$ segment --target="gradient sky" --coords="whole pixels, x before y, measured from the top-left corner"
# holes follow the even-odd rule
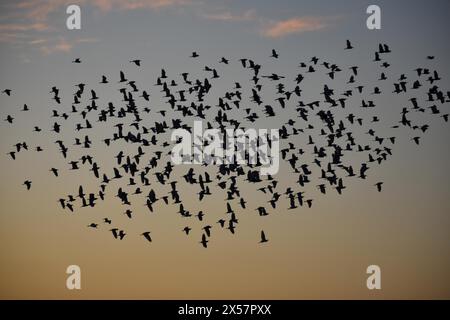
[[[411,142],[411,132],[390,130],[400,118],[400,110],[408,104],[407,97],[395,97],[389,93],[378,97],[375,113],[383,120],[378,127],[382,134],[398,136],[393,157],[369,173],[368,181],[352,180],[342,197],[332,192],[323,197],[311,189],[314,205],[310,210],[301,209],[295,214],[280,208],[262,220],[252,208],[240,213],[239,228],[234,236],[214,229],[210,246],[206,251],[199,243],[201,223],[192,222],[194,236],[189,239],[180,231],[187,223],[178,216],[176,206],[159,207],[153,216],[137,201],[136,218],[130,221],[123,215],[124,207],[112,197],[89,210],[76,210],[74,215],[60,209],[56,199],[77,192],[78,184],[93,189],[96,183],[87,171],[69,172],[54,143],[58,136],[48,131],[55,120],[49,118],[52,109],[69,110],[75,83],[84,82],[104,97],[103,103],[121,99],[115,87],[103,88],[98,83],[103,73],[114,83],[120,69],[137,81],[139,88],[156,91],[154,83],[162,67],[173,77],[184,71],[199,75],[205,65],[217,65],[221,56],[230,58],[230,67],[223,71],[223,80],[214,89],[217,96],[232,86],[234,80],[244,83],[248,76],[239,66],[239,57],[250,57],[262,64],[266,73],[274,72],[295,77],[298,64],[315,56],[346,66],[359,65],[363,83],[375,85],[380,70],[371,61],[379,42],[388,43],[393,51],[389,57],[392,80],[404,73],[412,76],[414,68],[427,64],[439,71],[442,79],[438,85],[446,92],[450,89],[449,1],[270,1],[142,0],[126,2],[110,0],[82,1],[51,0],[47,1],[3,1],[0,5],[0,89],[13,88],[12,97],[0,95],[1,118],[10,114],[17,118],[12,126],[3,120],[0,126],[0,298],[77,299],[109,298],[140,299],[300,299],[450,298],[450,255],[449,126],[440,118],[427,118],[431,127],[418,146]],[[184,201],[192,212],[204,207],[213,225],[226,209],[221,193],[200,206],[194,194]],[[85,226],[110,216],[132,234],[126,241],[115,241],[105,227],[95,231]],[[65,28],[66,5],[77,3],[81,6],[82,30],[72,31]],[[70,291],[65,288],[66,266],[78,264],[82,272],[82,291]],[[372,264],[380,265],[382,272],[382,291],[369,291],[366,287],[366,267]],[[366,28],[366,7],[378,3],[382,14],[382,30],[371,31]],[[120,148],[105,149],[101,144],[91,150],[100,164],[109,167]],[[19,153],[15,162],[7,154],[18,141],[25,141],[31,146],[41,145],[46,152]],[[321,78],[305,83],[302,88],[305,100],[319,99],[323,83]],[[96,142],[112,132],[106,126],[99,126],[88,135]],[[56,107],[48,92],[53,85],[59,87],[64,103]],[[298,178],[283,166],[276,178],[286,184]],[[243,191],[255,204],[266,199],[244,186]],[[156,92],[152,105],[157,111],[169,108]],[[136,235],[149,228],[155,241],[150,245]],[[258,244],[261,228],[269,235],[270,242],[263,246]],[[73,130],[61,133],[69,148],[73,143]],[[61,177],[56,180],[48,170],[52,167],[61,168]],[[269,57],[272,47],[278,50],[281,59],[274,61]],[[356,47],[351,53],[344,51],[346,38]],[[22,184],[27,178],[33,181],[33,188],[27,192]],[[128,61],[142,58],[142,66],[139,70]],[[384,181],[383,192],[377,193],[373,183]],[[19,112],[25,102],[31,107],[29,114]],[[262,127],[277,127],[277,123],[262,121]],[[32,131],[35,124],[44,129],[38,136]],[[188,58],[193,50],[200,54],[200,60]],[[76,66],[70,62],[78,56],[84,62]],[[176,167],[175,172],[186,172],[186,167]],[[432,62],[426,60],[427,55],[437,56]],[[75,151],[74,158],[87,152]],[[332,85],[345,87],[345,83],[336,82]],[[284,120],[296,117],[287,113]],[[362,127],[361,136],[370,127]]]

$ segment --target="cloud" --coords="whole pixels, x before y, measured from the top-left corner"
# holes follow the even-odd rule
[[[185,6],[193,2],[190,0],[132,0],[128,1],[118,0],[79,0],[75,2],[82,7],[85,5],[95,7],[103,11],[118,10],[156,9],[174,6]],[[70,4],[70,1],[64,0],[25,0],[17,2],[14,6],[19,11],[24,12],[24,16],[28,19],[39,22],[43,22],[47,21],[50,14],[56,11],[66,7]]]
[[[217,11],[212,13],[210,12],[199,14],[203,18],[209,20],[228,22],[254,21],[260,25],[260,32],[262,36],[272,38],[278,38],[290,35],[304,32],[321,30],[329,26],[331,21],[335,19],[335,17],[320,17],[316,16],[296,17],[284,20],[276,21],[257,15],[256,10],[251,9],[241,13],[233,13],[227,10]]]
[[[58,38],[57,42],[51,44],[46,41],[38,43],[41,44],[45,44],[39,46],[39,50],[45,55],[48,55],[57,52],[61,52],[66,53],[70,52],[73,47],[73,43],[68,42],[65,38],[61,37],[59,38]]]
[[[327,18],[319,17],[296,17],[285,20],[275,22],[271,22],[266,25],[262,30],[262,35],[266,37],[274,38],[278,38],[293,34],[296,34],[309,31],[315,31],[323,29],[329,26]]]
[[[56,52],[69,52],[77,43],[87,43],[96,42],[97,40],[93,38],[76,39],[69,43],[66,39],[60,36],[61,27],[52,26],[52,21],[51,16],[55,13],[65,13],[65,9],[71,2],[67,0],[21,0],[19,1],[10,3],[4,7],[8,10],[0,15],[0,42],[3,43],[29,45],[36,47],[44,54],[48,54]],[[193,3],[199,0],[132,0],[128,1],[116,0],[79,0],[75,1],[84,11],[86,7],[97,9],[103,12],[113,11],[126,11],[146,9],[149,10],[155,10],[168,7],[185,6]]]
[[[79,38],[74,41],[77,43],[93,43],[98,42],[98,39],[94,38]]]
[[[69,5],[68,0],[51,0],[47,1],[43,0],[26,0],[15,3],[13,7],[18,18],[24,19],[28,21],[43,23],[47,22],[50,14],[56,11]]]
[[[70,52],[76,44],[97,42],[95,38],[72,39],[68,41],[54,23],[53,15],[64,12],[70,1],[66,0],[19,0],[8,5],[8,10],[1,16],[0,25],[0,43],[17,44],[36,48],[44,54],[49,54],[57,52],[64,53]],[[164,8],[183,8],[187,6],[202,3],[201,9],[195,11],[201,19],[223,22],[254,22],[262,36],[272,38],[278,38],[303,32],[319,30],[329,27],[330,18],[308,16],[304,17],[296,17],[284,20],[274,21],[257,15],[256,10],[252,9],[239,12],[235,12],[226,8],[212,5],[201,0],[132,0],[128,1],[116,0],[77,0],[76,3],[81,6],[82,10],[95,9],[102,12],[144,10],[158,10]]]
[[[49,55],[55,53],[67,53],[71,52],[75,45],[82,43],[91,43],[98,42],[98,39],[94,38],[77,38],[70,41],[63,37],[57,37],[55,38],[42,38],[33,40],[29,42],[29,44],[35,46],[39,51],[45,55]]]
[[[19,44],[24,43],[25,39],[26,41],[27,36],[22,33],[12,32],[14,33],[8,32],[0,32],[0,43]]]
[[[48,25],[44,23],[35,23],[29,24],[23,23],[25,24],[17,23],[12,23],[8,24],[0,24],[0,32],[14,32],[35,31],[43,31],[49,29]]]
[[[36,48],[42,53],[46,55],[54,53],[65,53],[70,52],[75,45],[81,43],[90,43],[98,41],[93,38],[82,38],[73,40],[69,42],[66,38],[62,37],[60,31],[62,27],[56,28],[52,23],[51,15],[56,12],[65,13],[65,8],[71,3],[66,0],[23,0],[21,1],[13,2],[4,7],[8,10],[1,14],[0,27],[0,43],[5,43]],[[158,8],[188,1],[186,0],[140,0],[127,2],[115,0],[80,0],[76,2],[82,7],[87,6],[101,10],[117,9],[124,10],[132,10],[142,8]]]
[[[118,11],[125,10],[152,9],[158,9],[167,7],[182,6],[188,5],[193,2],[190,0],[133,0],[129,1],[117,0],[93,0],[88,2],[93,6],[98,8],[103,11],[120,10]]]
[[[44,39],[40,38],[42,39],[36,39],[29,42],[29,44],[34,45],[36,45],[46,43],[48,42],[48,39]]]
[[[123,1],[119,0],[115,2],[117,2],[119,7],[126,10],[133,10],[146,8],[153,9],[159,9],[159,8],[175,6],[179,5],[183,6],[192,3],[187,0],[143,0],[127,1]],[[96,0],[99,1],[106,1],[104,0]]]
[[[256,11],[252,9],[246,11],[242,14],[234,14],[229,11],[225,11],[217,13],[208,13],[202,14],[202,17],[209,20],[224,21],[249,21],[254,20],[257,18]]]

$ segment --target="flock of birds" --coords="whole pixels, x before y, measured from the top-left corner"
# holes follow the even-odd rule
[[[72,102],[64,102],[57,87],[53,86],[50,92],[51,98],[57,106],[51,113],[53,125],[49,130],[56,139],[55,146],[67,163],[67,167],[48,169],[57,178],[61,170],[86,170],[98,184],[98,190],[88,193],[80,184],[77,194],[62,197],[58,201],[62,209],[72,213],[79,207],[93,208],[108,195],[118,198],[124,208],[124,215],[133,220],[132,202],[139,195],[146,195],[145,205],[150,213],[156,213],[165,206],[178,209],[177,213],[188,222],[181,232],[191,236],[190,218],[200,221],[203,225],[199,231],[199,243],[207,249],[212,229],[221,229],[234,234],[239,222],[239,215],[246,210],[265,216],[276,210],[294,210],[301,207],[310,208],[314,200],[306,196],[305,187],[312,184],[322,195],[334,190],[339,194],[345,191],[348,179],[366,179],[369,169],[386,161],[391,155],[397,136],[385,136],[370,127],[382,118],[378,115],[366,117],[354,115],[361,110],[378,110],[374,97],[382,93],[381,88],[383,84],[391,88],[389,93],[408,97],[408,106],[401,107],[392,129],[405,128],[410,133],[412,141],[419,145],[421,137],[430,127],[412,115],[430,114],[447,122],[449,115],[441,109],[450,102],[450,91],[444,92],[437,85],[441,79],[437,71],[423,65],[415,69],[412,76],[391,74],[389,61],[390,47],[380,43],[372,58],[379,71],[378,85],[369,87],[358,82],[359,66],[343,67],[315,57],[299,64],[297,76],[290,83],[285,76],[275,73],[265,74],[260,64],[249,58],[234,60],[222,57],[217,66],[204,66],[202,77],[194,78],[190,73],[183,73],[172,80],[163,68],[156,80],[156,87],[169,107],[163,110],[155,110],[151,91],[138,89],[138,84],[122,71],[117,72],[118,78],[113,79],[103,75],[99,79],[102,86],[117,84],[123,101],[100,103],[101,93],[87,88],[85,83],[77,83]],[[297,114],[297,118],[291,118],[279,127],[281,166],[285,163],[296,183],[282,189],[282,184],[272,176],[260,176],[258,170],[262,163],[247,165],[231,164],[191,166],[182,177],[174,177],[174,165],[168,161],[173,143],[166,137],[171,130],[182,128],[191,131],[192,120],[199,119],[207,122],[208,128],[246,128],[256,125],[261,119],[274,120],[286,111]],[[185,206],[179,187],[184,182],[189,189],[197,191],[199,203],[206,197],[219,198],[218,193],[225,193],[224,217],[207,225],[208,214],[203,212],[191,213]],[[210,91],[221,78],[221,68],[225,68],[232,62],[249,73],[248,91],[240,81],[219,97],[208,98]],[[106,147],[121,143],[130,146],[131,153],[122,150],[115,155],[115,165],[110,171],[90,154],[79,158],[72,158],[73,150]],[[305,79],[314,73],[323,75],[329,84],[323,84],[322,98],[310,101],[303,98],[302,89]],[[105,217],[102,221],[93,222],[87,227],[97,229],[104,223],[115,239],[122,240],[128,235],[122,228],[112,226],[113,218]],[[248,201],[252,194],[244,196],[241,184],[254,187],[254,192],[263,195],[268,200],[250,209]],[[112,134],[97,143],[87,134],[100,125],[109,123]],[[13,160],[29,148],[27,142],[19,142],[6,154]],[[265,99],[262,91],[267,87],[275,89],[275,98]],[[352,164],[348,154],[360,154],[365,160],[358,164]],[[74,129],[73,141],[62,141],[61,131],[70,132]],[[364,140],[355,138],[354,131],[358,128],[365,130]],[[345,83],[345,90],[339,92],[331,86],[334,82]],[[141,235],[145,241],[152,242],[151,231],[146,230]],[[260,243],[269,242],[265,232],[260,230]],[[6,124],[13,124],[16,119],[11,115],[6,115]],[[28,191],[32,188],[33,182],[27,179],[23,184]],[[137,69],[141,67],[141,59],[130,60]],[[270,59],[279,59],[278,51],[272,49]],[[384,183],[379,180],[373,187],[380,192]],[[11,88],[1,92],[8,96],[16,93]],[[353,50],[353,44],[348,40],[344,50]],[[35,125],[34,130],[37,134],[45,129]],[[199,59],[200,55],[194,51],[190,58]],[[120,183],[117,188],[110,187],[112,181]],[[161,121],[156,121],[155,113],[163,117]],[[164,193],[162,186],[170,187],[170,191]],[[26,112],[31,109],[25,104],[22,111]],[[40,146],[35,146],[36,152],[44,151]],[[71,62],[77,64],[83,62],[78,58]],[[434,56],[428,56],[426,60],[433,60]],[[422,92],[423,98],[415,96]],[[113,118],[118,122],[112,126]],[[248,149],[243,154],[248,157]]]

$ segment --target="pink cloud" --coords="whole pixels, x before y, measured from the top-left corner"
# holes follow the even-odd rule
[[[118,10],[126,10],[149,9],[157,9],[166,7],[187,5],[192,2],[188,0],[133,0],[129,1],[115,0],[94,0],[90,2],[93,6],[97,7],[103,11]]]
[[[226,21],[247,21],[254,20],[257,18],[255,10],[248,10],[242,14],[232,14],[231,12],[227,11],[222,12],[218,13],[207,13],[202,15],[202,17],[209,20]]]
[[[298,17],[289,19],[270,23],[262,30],[262,35],[267,37],[276,38],[282,37],[293,34],[301,33],[303,32],[320,30],[326,28],[328,25],[325,18],[317,17]]]
[[[59,38],[57,42],[52,44],[46,44],[39,47],[39,49],[43,54],[48,55],[57,52],[61,52],[66,53],[70,52],[73,47],[73,44],[69,42],[65,39],[61,37],[62,38]]]
[[[75,39],[70,43],[62,37],[58,37],[57,28],[50,25],[50,15],[57,12],[65,12],[65,9],[71,2],[67,0],[20,0],[10,5],[11,11],[7,16],[7,20],[14,21],[13,23],[0,22],[0,42],[6,43],[25,44],[37,46],[39,50],[45,54],[49,54],[55,52],[69,52],[77,43],[87,43],[96,42],[98,39],[90,38]],[[86,6],[105,12],[113,10],[119,11],[140,10],[140,9],[155,10],[166,7],[183,6],[194,3],[195,0],[132,0],[128,1],[118,0],[78,0],[73,2],[79,5],[83,11]]]
[[[78,43],[93,43],[98,42],[98,39],[94,38],[80,38],[75,40],[77,44]]]
[[[74,2],[82,7],[85,5],[89,5],[98,8],[103,11],[118,10],[156,9],[174,6],[185,6],[193,2],[190,0],[132,0],[128,1],[118,0],[79,0]],[[38,22],[43,22],[47,21],[50,14],[58,10],[63,9],[72,3],[67,0],[23,0],[14,4],[14,7],[24,14],[22,15],[30,20]]]
[[[48,29],[49,28],[47,24],[43,23],[22,24],[18,23],[13,23],[9,24],[0,24],[0,32],[5,32],[36,31],[43,31]]]
[[[29,42],[29,44],[34,45],[40,45],[44,43],[47,43],[48,41],[48,39],[39,38],[41,39],[36,39]]]
[[[8,32],[0,32],[0,43],[4,43],[17,44],[23,43],[25,40],[23,39],[27,37],[22,33],[12,32],[14,33]]]
[[[68,4],[66,0],[51,0],[47,1],[39,0],[29,0],[25,1],[20,1],[14,6],[22,12],[24,12],[24,16],[28,19],[38,22],[43,22],[47,21],[49,14],[64,6],[67,6]]]

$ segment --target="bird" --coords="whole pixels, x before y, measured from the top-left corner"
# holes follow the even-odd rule
[[[152,239],[150,235],[150,231],[145,231],[147,232],[143,232],[142,235],[147,241],[152,242]]]
[[[119,230],[118,228],[114,228],[109,230],[112,232],[114,238],[117,239],[118,239],[119,235]]]
[[[344,49],[350,50],[348,49],[353,49],[353,47],[350,41],[351,40],[346,40],[346,48]]]
[[[378,182],[374,185],[377,187],[378,192],[381,192],[382,188],[382,186],[383,182]]]
[[[206,238],[205,234],[202,234],[202,238],[200,242],[204,248],[207,248],[207,243],[209,242]]]
[[[55,204],[68,213],[100,207],[105,202],[116,200],[121,212],[131,220],[139,206],[147,207],[151,215],[175,211],[187,222],[180,229],[187,237],[197,231],[202,234],[200,243],[205,249],[220,231],[235,234],[247,229],[240,227],[246,212],[257,212],[256,217],[277,216],[279,212],[299,212],[316,204],[320,198],[313,195],[316,188],[319,197],[327,196],[335,189],[339,195],[355,186],[358,180],[368,180],[374,171],[391,158],[400,143],[396,132],[402,131],[416,144],[425,144],[421,137],[435,125],[447,125],[449,115],[444,109],[450,101],[450,92],[441,84],[442,72],[420,65],[410,72],[398,69],[399,77],[388,70],[395,62],[388,44],[381,43],[368,56],[367,63],[373,63],[373,82],[365,82],[367,69],[361,65],[313,56],[279,72],[274,67],[282,60],[274,48],[271,55],[259,61],[249,56],[234,59],[218,56],[209,60],[217,63],[206,65],[195,50],[190,57],[199,62],[192,71],[170,70],[162,66],[152,88],[141,82],[135,72],[112,69],[119,77],[117,82],[108,80],[107,75],[95,74],[92,83],[79,83],[68,89],[50,84],[45,92],[51,105],[47,118],[30,116],[28,105],[17,96],[17,103],[24,108],[5,112],[4,119],[8,138],[21,139],[9,145],[5,143],[4,154],[18,166],[26,156],[35,161],[52,161],[45,173],[58,178],[58,183],[82,180],[68,196],[59,195]],[[186,135],[196,139],[195,119],[201,119],[205,129],[224,133],[268,126],[276,127],[277,137],[271,137],[268,131],[254,139],[246,138],[245,143],[236,138],[231,147],[231,139],[207,139],[202,136],[199,143],[193,143],[193,154],[182,158],[202,165],[187,167],[174,165],[171,158],[179,151],[171,147],[186,138],[171,139],[171,132],[185,130]],[[271,150],[276,141],[278,146],[280,167],[287,164],[281,183],[272,175],[263,175],[261,169],[273,160]],[[219,155],[202,153],[215,143],[234,154],[225,156],[226,162],[211,161]],[[396,101],[406,100],[388,107],[398,116],[393,120],[383,115],[379,105],[383,100]],[[108,218],[87,225],[103,233],[103,225],[124,221]],[[127,233],[118,226],[109,229],[115,239],[123,240]],[[23,127],[35,136],[23,138],[14,131]],[[140,68],[141,60],[130,57],[124,60]],[[237,65],[245,76],[233,73],[229,80],[229,73]],[[341,51],[355,49],[349,38]],[[317,96],[305,92],[308,87],[317,87]],[[206,206],[209,200],[217,200],[209,213]],[[265,232],[261,231],[260,243],[268,242]],[[55,157],[61,157],[67,165],[59,166]],[[140,233],[151,243],[150,231]],[[383,181],[373,184],[381,193]],[[5,89],[3,99],[12,94],[11,89]],[[29,191],[32,183],[28,180],[23,183]],[[46,185],[32,177],[38,187]],[[49,145],[55,143],[54,148],[45,147],[50,137]],[[393,133],[383,132],[385,127],[392,129]],[[426,56],[421,59],[432,60],[435,56]],[[78,57],[72,63],[82,63]],[[136,234],[130,230],[130,240]],[[357,165],[353,159],[362,159]],[[426,121],[433,118],[441,121]]]
[[[27,180],[22,184],[26,186],[27,190],[30,190],[31,188],[32,181],[28,180]]]
[[[132,211],[129,209],[127,209],[124,213],[127,217],[131,219],[132,217]]]
[[[120,71],[120,78],[119,82],[127,82],[128,80],[126,79],[123,71]]]
[[[279,56],[275,49],[272,49],[271,57],[276,58],[280,57]]]
[[[137,59],[133,60],[131,60],[130,63],[133,63],[137,66],[141,66],[141,60]]]
[[[268,239],[267,239],[264,231],[262,229],[260,239],[260,243],[263,243],[268,242]]]
[[[211,235],[211,230],[210,232],[211,228],[211,227],[212,226],[208,225],[202,228],[205,232],[205,233],[209,238]]]

